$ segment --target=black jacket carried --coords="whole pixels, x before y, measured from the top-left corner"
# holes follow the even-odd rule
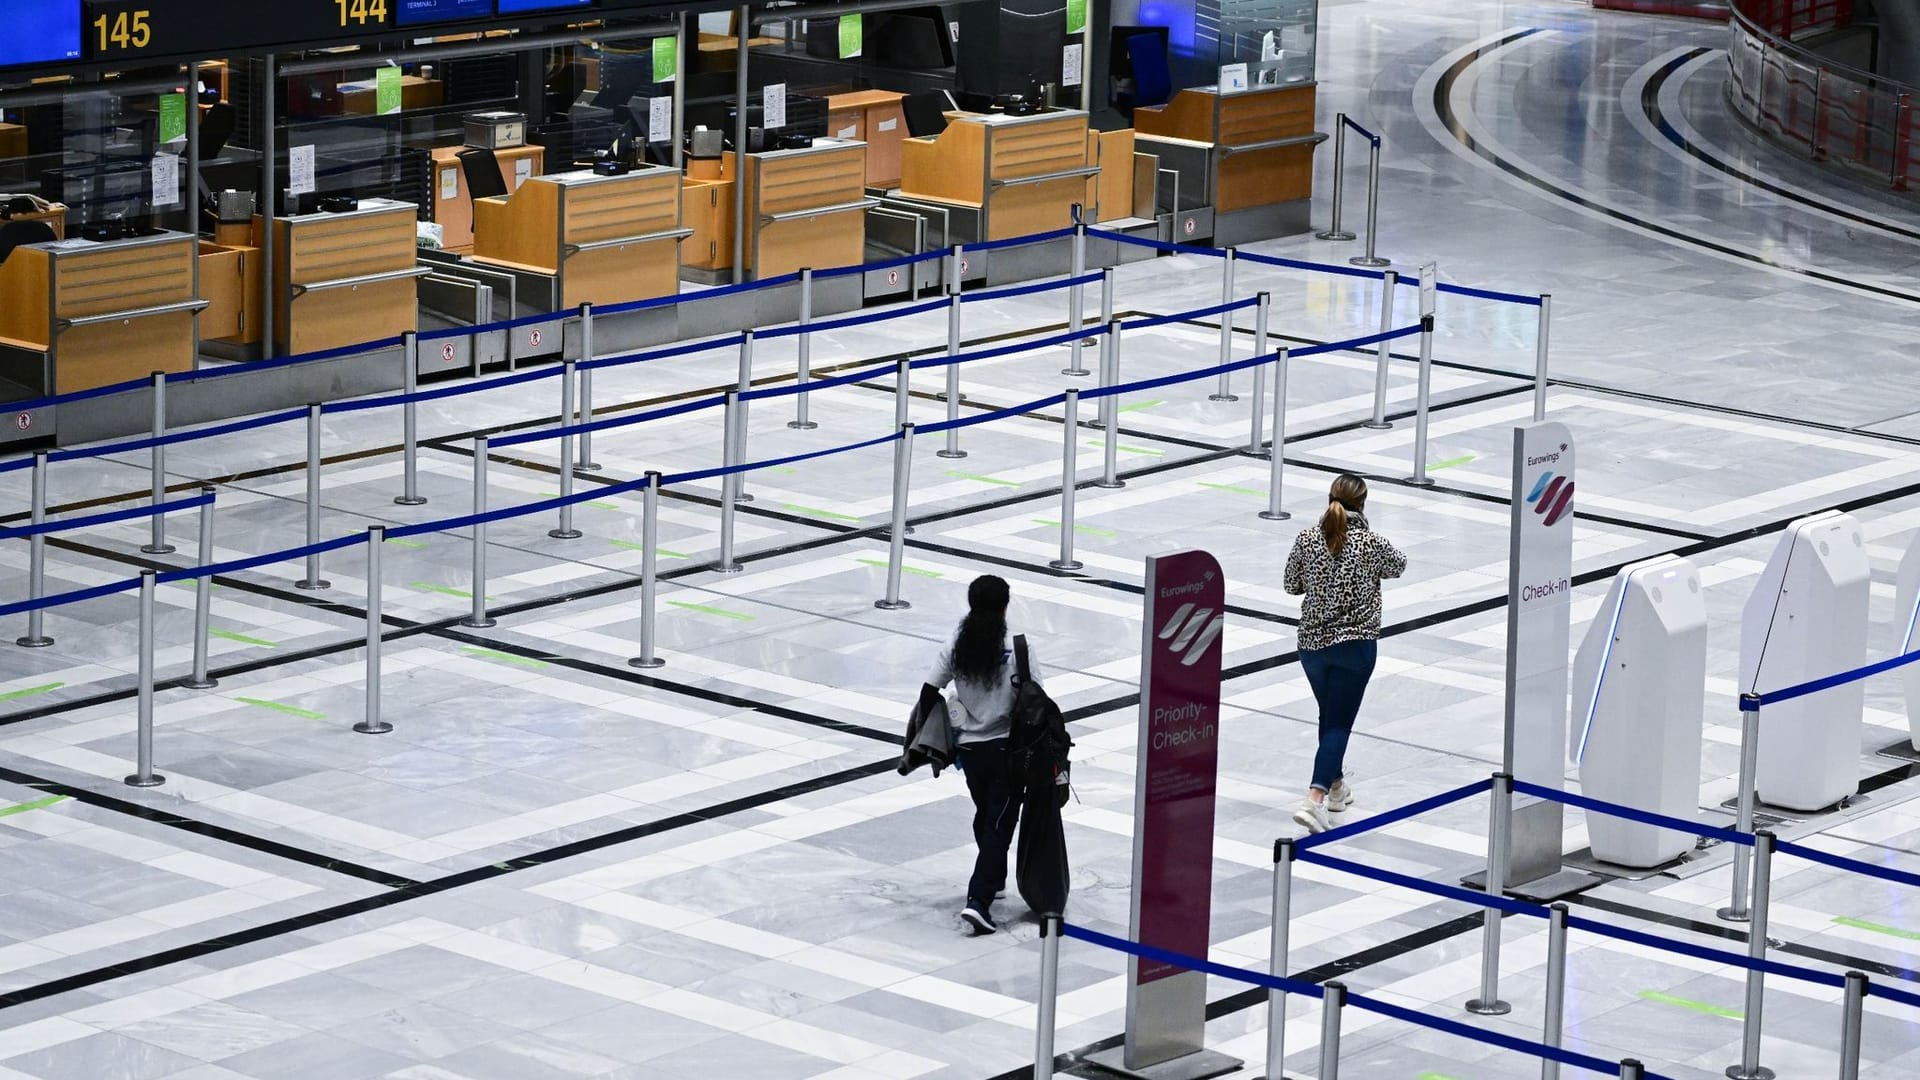
[[[948,706],[940,692],[930,685],[923,684],[919,699],[909,717],[897,772],[904,777],[923,764],[930,765],[935,777],[954,760],[955,750]]]

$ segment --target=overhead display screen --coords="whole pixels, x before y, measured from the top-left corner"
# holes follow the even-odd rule
[[[0,67],[73,60],[81,56],[82,45],[80,0],[7,0],[4,6],[5,33],[0,33]]]
[[[395,24],[403,26],[489,16],[493,14],[493,0],[395,0]]]
[[[592,0],[498,0],[497,7],[498,14],[504,15],[562,9],[588,7]]]

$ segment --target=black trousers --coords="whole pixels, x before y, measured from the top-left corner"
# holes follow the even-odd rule
[[[991,906],[995,894],[1006,887],[1009,851],[1017,830],[1022,792],[1016,785],[1010,768],[1007,739],[1001,739],[960,745],[959,759],[975,808],[973,827],[978,853],[967,891],[968,904],[984,912]]]

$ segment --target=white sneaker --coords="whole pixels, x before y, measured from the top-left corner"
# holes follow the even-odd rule
[[[1319,834],[1327,831],[1331,828],[1325,805],[1307,799],[1294,814],[1292,819],[1310,834]]]
[[[1330,813],[1342,813],[1348,810],[1354,802],[1353,789],[1350,783],[1342,781],[1336,784],[1334,788],[1327,793],[1324,805],[1326,810]]]

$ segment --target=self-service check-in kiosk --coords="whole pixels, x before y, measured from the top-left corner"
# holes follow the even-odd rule
[[[1849,515],[1830,511],[1794,521],[1778,543],[1747,603],[1742,622],[1740,689],[1746,693],[1768,693],[1862,666],[1865,659],[1869,612],[1869,565],[1860,524]],[[1792,810],[1811,811],[1829,807],[1856,793],[1863,726],[1864,683],[1856,682],[1766,706],[1760,713],[1755,793],[1764,802]]]
[[[1920,649],[1920,534],[1916,534],[1900,564],[1897,576],[1895,621],[1896,635],[1896,655],[1905,655]],[[1916,750],[1920,750],[1920,662],[1901,668],[1904,694],[1912,744]]]
[[[1695,819],[1699,799],[1707,649],[1707,613],[1699,573],[1687,560],[1669,554],[1620,570],[1574,658],[1570,741],[1584,794],[1594,798],[1685,820]],[[1607,815],[1588,814],[1587,824],[1593,856],[1605,862],[1632,867],[1652,867],[1679,857],[1695,846],[1693,835]]]

